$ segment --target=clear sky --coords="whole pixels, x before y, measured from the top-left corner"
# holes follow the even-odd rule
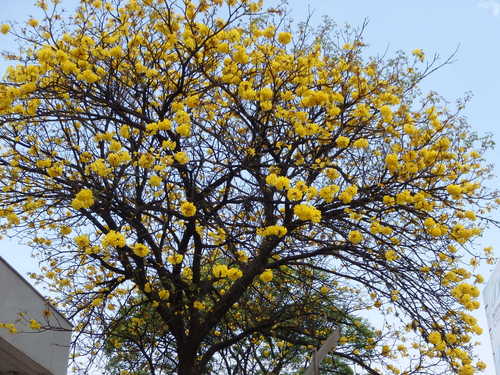
[[[418,1],[384,0],[380,1],[366,0],[288,0],[292,17],[298,21],[303,20],[310,9],[313,13],[313,22],[319,22],[322,15],[329,15],[338,25],[349,24],[359,27],[365,19],[369,21],[364,40],[369,44],[369,54],[380,55],[385,53],[389,56],[398,50],[410,51],[416,48],[422,48],[428,57],[438,53],[444,59],[458,49],[454,63],[443,68],[432,75],[422,84],[423,90],[435,90],[451,102],[471,91],[474,97],[465,112],[472,127],[480,134],[491,133],[499,147],[488,155],[490,162],[496,165],[496,176],[500,175],[500,118],[499,114],[500,82],[500,0],[424,0]],[[18,240],[1,240],[0,245],[0,254],[23,274],[37,270],[37,265],[29,256],[30,250],[17,244]],[[0,23],[7,20],[25,22],[29,16],[38,14],[31,0],[1,0]],[[482,345],[480,351],[482,359],[490,365],[484,375],[494,375],[489,337],[485,333],[481,338]],[[497,244],[500,234],[498,230],[490,230],[476,246],[481,247]],[[0,50],[12,49],[15,45],[12,39],[0,34]],[[492,266],[481,266],[480,272],[487,278],[492,270]],[[78,0],[61,0],[67,9],[74,7]],[[487,333],[483,309],[476,313]],[[0,75],[7,65],[0,61]],[[500,179],[496,178],[491,185],[500,186]],[[495,255],[500,254],[498,247]]]

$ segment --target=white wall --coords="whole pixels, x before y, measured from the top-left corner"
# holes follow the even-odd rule
[[[485,304],[486,315],[488,322],[489,330],[493,351],[494,360],[496,369],[496,374],[500,375],[500,262],[495,269],[491,277],[483,291],[483,296]]]
[[[35,319],[44,326],[55,327],[53,329],[35,333],[25,322],[16,324],[19,334],[10,334],[6,329],[0,329],[0,338],[24,353],[34,361],[54,375],[66,375],[71,335],[71,324],[51,306],[47,302],[35,289],[0,257],[0,323],[14,322],[19,319],[19,312],[26,312],[26,320]],[[44,310],[51,311],[48,317],[43,314]],[[0,374],[3,366],[0,362]],[[3,350],[10,346],[6,344]]]

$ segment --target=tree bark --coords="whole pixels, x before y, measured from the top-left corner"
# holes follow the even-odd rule
[[[187,360],[181,361],[179,365],[178,375],[202,375],[201,371],[198,367],[193,358],[190,362],[188,358]]]
[[[178,375],[201,375],[202,373],[199,361],[197,361],[197,352],[198,346],[192,342],[188,342],[183,345],[184,346],[179,352],[179,360]]]

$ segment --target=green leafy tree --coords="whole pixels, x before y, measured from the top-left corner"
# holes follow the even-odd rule
[[[335,327],[341,327],[342,337],[345,341],[337,353],[327,357],[320,367],[322,374],[352,375],[353,371],[347,363],[366,362],[374,360],[378,355],[373,349],[375,340],[379,340],[373,329],[360,319],[355,318],[348,313],[365,308],[360,300],[352,300],[352,292],[340,289],[331,289],[325,286],[327,280],[323,280],[324,284],[320,287],[312,286],[308,293],[300,293],[303,304],[294,300],[296,308],[302,310],[297,321],[289,319],[284,326],[271,327],[259,331],[236,345],[223,349],[213,359],[209,365],[211,371],[223,374],[298,374],[309,361],[313,350],[318,348]],[[161,318],[144,297],[138,296],[120,311],[121,318],[117,320],[118,324],[109,330],[105,346],[107,372],[113,375],[134,374],[171,374],[175,369],[175,341]],[[266,306],[269,310],[258,308],[262,322],[269,321],[272,315],[278,313],[280,308],[291,296],[288,290],[274,287],[266,291]],[[237,327],[242,316],[247,315],[248,311],[243,310],[235,312],[235,320],[222,325]],[[231,332],[224,332],[216,329],[213,334],[216,340],[223,340],[224,336],[231,337]],[[258,296],[250,295],[243,298],[243,304],[247,300],[259,300]],[[215,340],[208,347],[217,344]],[[319,278],[314,276],[310,282]],[[269,299],[274,302],[269,305]]]

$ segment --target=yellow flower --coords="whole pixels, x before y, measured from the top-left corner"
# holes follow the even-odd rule
[[[275,27],[273,26],[268,26],[267,28],[263,30],[263,34],[266,38],[270,38],[269,39],[273,37],[275,32]]]
[[[163,300],[167,300],[170,296],[170,292],[167,290],[163,289],[158,292],[158,294],[160,299]]]
[[[126,245],[126,241],[124,235],[120,233],[113,230],[110,230],[104,237],[101,242],[104,247],[123,247]]]
[[[336,193],[339,191],[340,187],[337,185],[329,185],[324,187],[319,191],[319,193],[320,197],[328,203],[332,202],[334,198]]]
[[[398,163],[398,156],[395,154],[388,154],[385,159],[386,165],[391,166],[389,165],[394,165]]]
[[[205,310],[206,307],[204,303],[199,301],[194,301],[193,306],[195,309],[200,310]]]
[[[40,168],[46,168],[50,167],[52,163],[51,159],[41,159],[36,161],[36,166]]]
[[[98,81],[99,80],[99,76],[90,70],[88,69],[84,71],[83,71],[79,77],[78,78],[89,83],[94,83]]]
[[[274,173],[270,173],[266,178],[266,184],[273,186],[278,190],[282,190],[291,188],[290,187],[290,180],[285,176],[278,176]]]
[[[124,53],[121,47],[120,46],[116,46],[108,50],[109,55],[112,57],[118,58],[122,57]]]
[[[7,218],[10,224],[12,224],[16,225],[20,223],[20,219],[19,218],[15,213],[9,213],[7,216]]]
[[[358,148],[368,148],[369,144],[367,139],[365,138],[361,138],[354,141],[353,146],[353,147]]]
[[[181,212],[184,216],[189,217],[191,217],[195,215],[196,213],[196,207],[193,203],[185,201],[181,205]]]
[[[380,112],[382,117],[385,122],[391,122],[393,118],[393,114],[391,108],[387,105],[385,105],[380,108]]]
[[[109,153],[107,157],[107,160],[111,166],[116,167],[120,165],[124,164],[130,161],[131,157],[128,151],[124,150],[116,153]]]
[[[93,192],[89,189],[82,189],[81,191],[77,193],[71,204],[74,209],[78,210],[83,208],[87,208],[91,207],[94,203]]]
[[[180,164],[186,164],[189,162],[189,158],[185,152],[181,151],[174,154],[174,159]]]
[[[155,175],[152,175],[149,179],[148,181],[149,185],[157,187],[161,185],[162,181],[162,180],[159,176]]]
[[[120,136],[124,138],[129,138],[130,136],[130,129],[128,125],[124,125],[120,127],[119,132]]]
[[[390,262],[390,261],[394,261],[398,259],[398,257],[397,253],[393,250],[387,250],[384,255],[386,260]]]
[[[216,264],[212,269],[212,274],[217,278],[223,278],[227,276],[228,276],[228,270],[229,272],[227,265],[223,264]]]
[[[71,233],[72,232],[72,228],[68,226],[62,226],[60,229],[60,234],[64,236],[65,236]]]
[[[30,322],[30,328],[34,330],[39,330],[41,328],[41,324],[35,320],[33,319],[31,319]]]
[[[10,323],[4,323],[3,325],[3,328],[7,329],[10,332],[8,333],[14,334],[18,332],[16,326],[14,324]],[[2,325],[0,325],[1,328],[2,326]]]
[[[353,185],[351,185],[344,191],[339,195],[339,199],[345,204],[350,203],[353,199],[357,192],[358,191],[357,186]]]
[[[108,176],[111,172],[111,168],[107,167],[107,166],[103,159],[99,158],[91,164],[89,166],[91,170],[101,177],[104,177]]]
[[[0,32],[3,34],[7,34],[10,30],[11,29],[10,25],[6,24],[2,24],[0,27]]]
[[[47,169],[47,174],[52,178],[61,176],[63,173],[63,169],[61,165],[60,164],[56,164],[51,167]]]
[[[116,152],[120,151],[120,150],[122,147],[121,143],[115,140],[113,140],[110,142],[109,149],[111,151]]]
[[[176,142],[169,140],[164,140],[163,142],[162,140],[162,144],[161,148],[163,149],[174,150],[176,146]]]
[[[234,281],[242,277],[243,275],[242,271],[240,269],[236,268],[229,268],[227,272],[227,277],[232,280]]]
[[[173,265],[179,264],[182,263],[183,257],[183,255],[181,254],[177,254],[176,252],[176,254],[168,256],[167,258],[167,262]]]
[[[342,148],[346,148],[349,144],[350,140],[348,137],[342,136],[338,136],[335,142],[336,142],[337,147]]]
[[[359,231],[355,230],[349,232],[348,237],[349,241],[354,244],[358,244],[363,240],[363,236]]]
[[[80,161],[83,163],[87,163],[92,160],[92,154],[88,152],[84,151],[80,156]]]
[[[412,124],[405,124],[403,128],[403,130],[406,134],[411,135],[417,133],[418,129]]]
[[[287,32],[282,32],[278,34],[278,41],[281,43],[286,45],[287,44],[291,42],[292,38],[292,37],[291,33]]]
[[[340,178],[340,173],[335,169],[333,168],[329,168],[325,170],[325,173],[328,178],[332,180],[337,179],[339,176]]]
[[[302,191],[296,188],[291,188],[293,189],[289,189],[287,193],[287,198],[291,201],[298,201],[302,199],[302,195],[303,195]]]
[[[166,131],[171,130],[172,124],[171,126],[171,121],[167,119],[165,119],[157,123],[158,127],[159,130],[163,130]]]
[[[265,236],[276,236],[281,238],[287,234],[287,228],[282,226],[277,225],[274,225],[263,228],[258,228],[256,232],[258,234],[256,235]]]
[[[320,292],[323,294],[327,294],[330,290],[331,289],[326,286],[322,286],[320,289]]]
[[[150,134],[156,134],[158,130],[158,123],[154,122],[155,123],[150,123],[146,125],[146,131]]]
[[[74,241],[79,248],[84,248],[89,246],[90,242],[89,236],[87,235],[80,235],[75,237],[74,236]]]
[[[266,182],[266,184],[274,186],[276,184],[278,176],[274,173],[269,173],[271,174],[267,175],[265,180]]]
[[[261,89],[259,93],[259,97],[260,101],[267,101],[273,98],[273,90],[269,87],[265,87]]]
[[[307,221],[311,221],[315,223],[319,223],[321,220],[321,211],[314,207],[306,204],[299,204],[294,207],[294,213],[300,220]]]
[[[244,251],[240,250],[238,252],[237,250],[235,254],[238,256],[238,261],[242,262],[243,263],[247,263],[248,261],[248,257]]]
[[[482,362],[483,361],[478,361],[476,365],[478,369],[482,370],[486,369],[487,366],[486,363]]]
[[[222,53],[228,53],[229,51],[229,44],[227,43],[219,43],[216,48],[217,48],[217,52]]]
[[[33,27],[34,27],[38,26],[39,22],[35,19],[34,18],[30,18],[27,22],[27,24]]]
[[[414,49],[412,52],[413,55],[418,58],[420,62],[423,62],[425,58],[425,56],[424,52],[420,49]]]
[[[78,68],[76,64],[68,60],[64,61],[63,61],[60,66],[62,71],[67,74],[75,73],[73,74],[75,74],[79,72]]]
[[[435,345],[437,345],[441,343],[442,341],[441,335],[440,333],[436,331],[432,331],[427,337],[427,340],[431,343]]]
[[[137,243],[133,245],[132,250],[134,254],[140,257],[144,257],[148,255],[150,253],[150,249],[145,245],[141,243]]]
[[[463,189],[460,185],[452,184],[446,187],[447,192],[455,199],[459,199],[462,193],[463,193]]]
[[[189,267],[184,267],[181,272],[181,274],[182,278],[189,281],[192,280],[193,276],[193,273],[191,268]]]
[[[151,168],[153,165],[155,160],[154,156],[148,153],[146,153],[141,155],[138,161],[138,165],[143,168]]]
[[[264,282],[270,282],[273,278],[273,273],[271,269],[266,269],[264,272],[259,275],[259,279]]]
[[[191,128],[189,124],[182,124],[178,126],[175,129],[178,134],[183,137],[189,137],[191,133]]]

